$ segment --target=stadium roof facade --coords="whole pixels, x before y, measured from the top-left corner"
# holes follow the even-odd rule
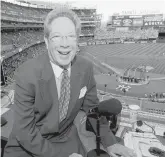
[[[63,5],[68,7],[72,9],[96,9],[96,6],[91,6],[85,5],[87,6],[76,5],[74,2],[74,4],[71,2],[64,2],[58,1],[54,2],[50,0],[46,1],[29,0],[28,0],[1,0],[3,1],[12,3],[23,6],[27,7],[42,8],[52,9],[58,6],[59,5]]]

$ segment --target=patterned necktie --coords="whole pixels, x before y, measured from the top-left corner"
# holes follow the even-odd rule
[[[60,122],[64,120],[65,119],[67,114],[68,108],[70,97],[70,79],[68,74],[68,70],[64,69],[63,72],[63,74],[61,84],[60,96],[59,101],[59,120]]]

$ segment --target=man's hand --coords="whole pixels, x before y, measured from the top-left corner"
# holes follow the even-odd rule
[[[125,157],[137,157],[136,152],[135,154],[134,150],[128,148],[120,144],[115,144],[111,146],[110,145],[107,149],[108,151],[109,152],[107,153],[113,157],[119,157],[116,155],[119,155]]]
[[[68,156],[70,157],[84,157],[80,154],[74,153],[70,155]]]

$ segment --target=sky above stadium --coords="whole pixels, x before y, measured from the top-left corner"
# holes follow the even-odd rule
[[[23,0],[26,1],[36,1],[40,3],[42,1],[46,2],[47,3],[55,3],[59,2],[60,3],[64,3],[68,2],[71,6],[76,7],[94,7],[97,9],[97,13],[102,14],[103,16],[102,20],[105,21],[107,21],[110,15],[114,14],[112,13],[129,14],[142,14],[157,13],[161,13],[165,14],[165,8],[164,10],[165,4],[165,0],[66,0],[68,1],[64,0]],[[15,0],[11,0],[9,1],[13,1]]]

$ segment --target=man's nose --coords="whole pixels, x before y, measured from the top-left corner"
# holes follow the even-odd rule
[[[69,44],[68,40],[66,36],[63,36],[61,40],[60,45],[62,47],[68,47],[69,45]]]

